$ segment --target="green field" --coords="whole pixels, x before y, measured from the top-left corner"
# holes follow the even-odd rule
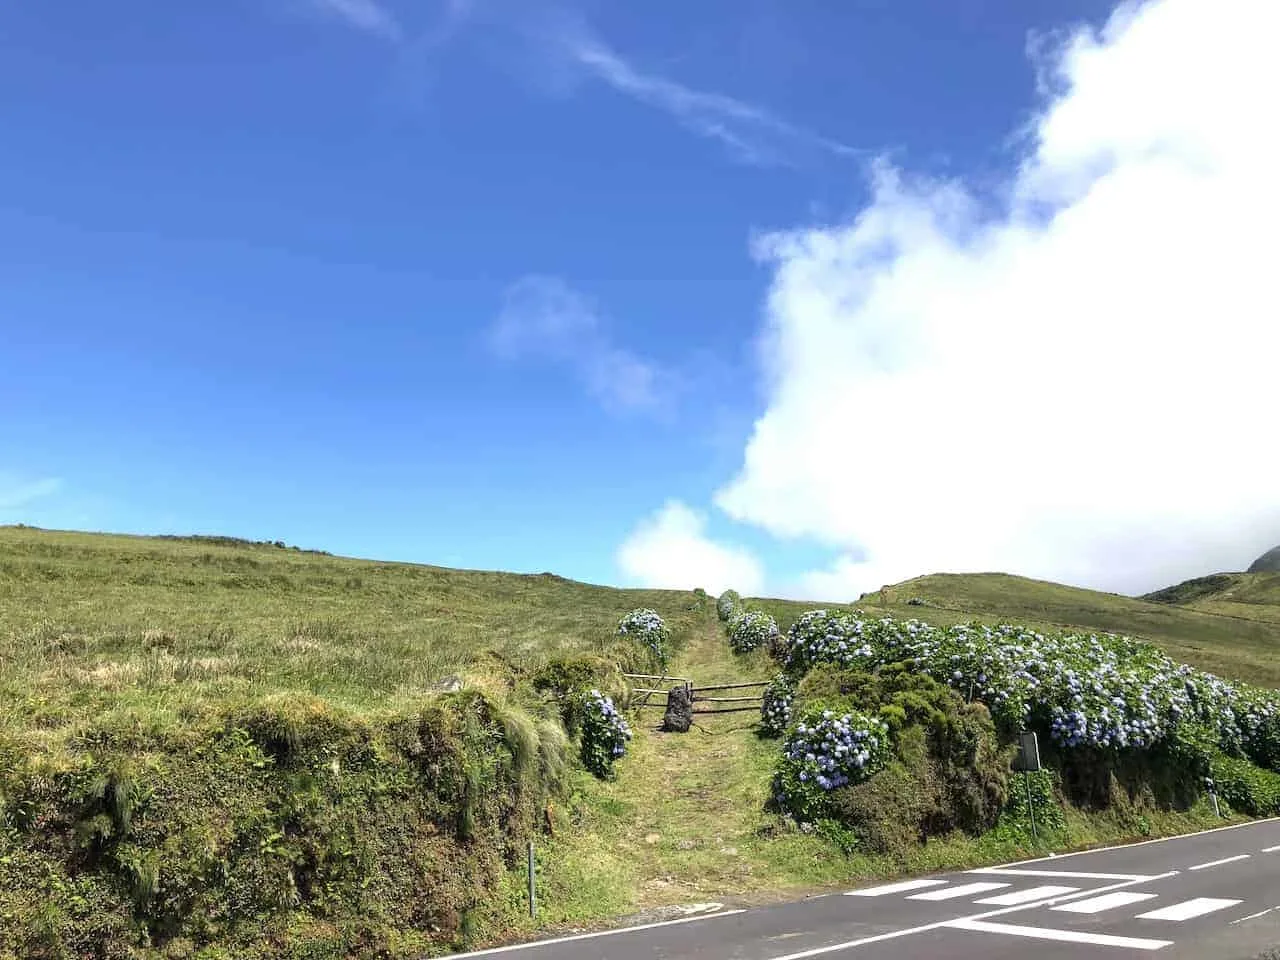
[[[270,696],[313,695],[352,712],[393,711],[413,705],[444,679],[458,675],[479,686],[508,666],[528,667],[558,652],[601,651],[611,640],[618,617],[637,606],[654,606],[678,630],[687,630],[693,595],[668,591],[626,591],[588,586],[548,574],[525,576],[352,560],[285,548],[214,539],[161,539],[54,532],[0,527],[0,724],[52,733],[108,711],[136,710],[161,721],[174,721],[203,707]]]
[[[753,902],[868,877],[1011,859],[1031,851],[1024,835],[938,836],[904,857],[842,853],[825,838],[789,829],[765,807],[778,744],[755,737],[751,713],[703,719],[684,737],[655,732],[661,710],[635,714],[636,736],[614,780],[600,782],[578,769],[563,775],[544,707],[529,695],[528,679],[558,654],[596,654],[615,662],[634,654],[612,638],[619,617],[637,607],[655,607],[672,628],[676,652],[671,670],[701,683],[765,679],[776,669],[762,652],[733,656],[711,600],[694,592],[621,590],[576,583],[548,574],[525,576],[347,559],[275,545],[206,538],[165,539],[55,532],[0,527],[0,807],[15,797],[1,822],[0,959],[94,954],[111,958],[408,956],[629,916],[660,917],[664,908],[693,901]],[[1280,574],[1232,575],[1134,599],[997,574],[924,576],[859,599],[864,612],[948,624],[971,619],[1126,634],[1154,641],[1176,659],[1253,683],[1280,685]],[[1060,844],[1078,846],[1195,828],[1212,821],[1203,804],[1179,812],[1138,807],[1088,812],[1069,809]],[[523,915],[519,841],[537,837],[541,912],[537,925]],[[824,604],[760,599],[750,605],[774,614],[783,630],[802,612]],[[487,697],[480,705],[440,691],[459,682]],[[24,772],[7,782],[5,762]],[[21,934],[6,942],[4,923]]]
[[[1148,640],[1163,648],[1172,658],[1227,677],[1280,688],[1280,574],[1226,574],[1226,587],[1207,596],[1194,589],[1176,588],[1165,594],[1174,598],[1191,597],[1188,601],[1171,603],[1088,590],[1003,574],[937,574],[914,579],[891,587],[887,604],[879,593],[867,596],[859,605],[897,617],[915,617],[939,624],[972,619],[1023,623],[1050,631],[1064,629],[1115,633]],[[911,598],[924,599],[926,606],[908,605]]]

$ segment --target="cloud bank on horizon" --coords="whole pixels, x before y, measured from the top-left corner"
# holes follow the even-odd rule
[[[1280,445],[1273,442],[1280,331],[1272,273],[1280,208],[1280,145],[1271,122],[1280,69],[1271,49],[1280,24],[1280,5],[1233,0],[1158,0],[1120,5],[1102,30],[1080,29],[1037,59],[1047,100],[1028,131],[1027,153],[998,196],[983,195],[963,180],[926,180],[881,162],[874,168],[872,200],[850,222],[802,227],[757,238],[753,252],[773,270],[759,347],[769,399],[748,440],[741,469],[714,497],[726,516],[783,538],[811,539],[833,550],[834,563],[785,584],[768,578],[769,593],[837,601],[924,573],[999,571],[1133,594],[1209,572],[1239,569],[1280,539]],[[689,587],[743,577],[748,557],[712,541],[670,502],[618,550],[619,566],[634,583]]]

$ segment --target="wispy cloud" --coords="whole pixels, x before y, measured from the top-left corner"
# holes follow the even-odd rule
[[[319,9],[329,15],[337,18],[357,29],[392,41],[399,41],[403,36],[403,30],[396,16],[385,6],[374,0],[311,0]]]
[[[560,34],[559,41],[572,61],[618,92],[668,114],[692,133],[721,142],[740,160],[759,165],[786,165],[799,149],[813,149],[844,156],[863,156],[864,152],[788,122],[761,107],[722,94],[694,89],[662,76],[641,71],[584,27],[577,26]]]
[[[0,475],[0,510],[9,510],[23,507],[34,501],[54,494],[62,487],[62,481],[58,478],[46,478],[33,481],[25,481],[10,477]]]
[[[665,388],[669,379],[657,365],[611,342],[598,308],[591,300],[557,277],[530,274],[508,288],[498,319],[488,332],[489,347],[506,360],[534,357],[559,363],[572,369],[590,393],[614,410],[661,410],[668,398]]]

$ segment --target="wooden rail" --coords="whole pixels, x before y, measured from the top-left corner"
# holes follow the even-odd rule
[[[745,712],[759,713],[760,708],[756,706],[738,707],[721,708],[713,710],[694,710],[694,716],[699,716]]]
[[[688,678],[669,675],[658,675],[636,674],[625,673],[621,675],[626,679],[652,680],[665,681],[669,680],[678,682],[689,686],[693,682]]]

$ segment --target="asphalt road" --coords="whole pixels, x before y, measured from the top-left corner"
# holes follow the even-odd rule
[[[1280,818],[1188,836],[857,889],[778,905],[457,955],[517,960],[839,960],[1021,960],[1033,951],[1038,960],[1105,960],[1109,957],[1159,956],[1160,960],[1246,960],[1280,944]]]

